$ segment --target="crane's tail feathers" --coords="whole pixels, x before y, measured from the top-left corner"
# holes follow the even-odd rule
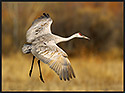
[[[22,52],[25,54],[31,53],[32,45],[30,44],[24,44],[22,48]]]

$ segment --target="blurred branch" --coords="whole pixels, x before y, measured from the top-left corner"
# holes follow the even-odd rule
[[[13,27],[14,25],[13,31],[14,43],[16,45],[18,45],[18,30],[19,32],[18,25],[18,3],[17,3],[15,4],[14,5],[14,11],[15,17],[13,19]]]

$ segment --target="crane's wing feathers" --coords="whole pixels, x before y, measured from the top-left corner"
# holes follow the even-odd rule
[[[42,17],[41,15],[38,19],[34,20],[31,26],[28,30],[26,34],[26,38],[28,43],[31,43],[34,39],[35,41],[35,37],[36,38],[43,35],[44,34],[51,33],[51,31],[50,27],[52,23],[52,19],[50,18],[49,14],[46,14],[44,12]]]
[[[62,81],[62,77],[64,80],[70,80],[68,79],[72,78],[72,75],[75,79],[75,75],[73,70],[71,66],[71,64],[67,57],[67,54],[55,44],[47,46],[43,45],[42,42],[39,42],[32,46],[32,51],[31,49],[32,54],[43,62],[49,65],[49,67],[55,71],[59,76]]]

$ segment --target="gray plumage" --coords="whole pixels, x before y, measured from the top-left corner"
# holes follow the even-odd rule
[[[26,38],[28,43],[32,43],[30,44],[24,44],[24,45],[22,49],[23,53],[31,53],[37,58],[46,64],[48,64],[51,69],[52,69],[59,75],[60,79],[69,80],[69,78],[72,78],[72,74],[75,78],[74,72],[71,66],[71,64],[67,57],[68,57],[66,53],[60,48],[56,45],[56,41],[59,39],[61,38],[57,36],[56,36],[51,33],[50,26],[52,24],[52,20],[49,16],[48,14],[43,14],[45,15],[43,18],[43,16],[37,19],[33,22],[31,27],[29,29],[26,34]]]
[[[22,52],[25,54],[31,53],[32,45],[30,44],[24,44],[22,48]]]
[[[44,13],[43,16],[40,17],[33,22],[31,26],[28,30],[26,34],[26,39],[28,43],[32,43],[30,44],[24,44],[23,48],[22,49],[23,53],[31,53],[37,58],[46,64],[48,64],[49,67],[55,71],[61,80],[62,80],[62,77],[65,80],[70,80],[73,76],[75,79],[75,75],[73,69],[69,60],[68,59],[68,55],[60,48],[55,44],[65,41],[67,41],[76,37],[81,38],[83,38],[80,33],[75,34],[68,38],[64,38],[53,34],[52,35],[50,27],[51,29],[52,20],[49,15]],[[85,38],[87,39],[88,38],[84,36],[84,39]]]

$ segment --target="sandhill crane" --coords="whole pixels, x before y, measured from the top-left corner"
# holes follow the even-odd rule
[[[28,43],[23,45],[22,50],[22,52],[26,54],[31,53],[33,54],[33,58],[31,68],[29,74],[30,78],[31,76],[31,75],[33,67],[35,56],[38,60],[38,64],[40,73],[40,78],[43,83],[44,81],[42,77],[42,74],[40,65],[40,61],[44,62],[44,63],[49,65],[49,67],[55,71],[59,76],[60,79],[62,80],[63,77],[64,81],[72,79],[73,76],[75,79],[75,75],[73,69],[69,60],[68,59],[68,55],[60,48],[55,44],[57,44],[61,42],[67,41],[72,39],[75,38],[82,38],[89,39],[89,38],[79,33],[77,33],[67,38],[62,37],[52,34],[51,29],[52,20],[48,14],[43,13],[43,16],[40,17],[33,22],[31,26],[28,30],[26,34],[26,39]]]

